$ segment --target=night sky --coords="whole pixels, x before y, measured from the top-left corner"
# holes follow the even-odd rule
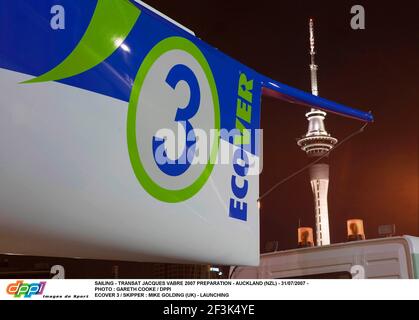
[[[308,18],[312,16],[315,20],[319,88],[320,96],[360,109],[373,112],[376,121],[362,133],[338,148],[330,156],[329,216],[332,243],[346,240],[346,218],[364,218],[367,239],[378,237],[378,225],[395,223],[397,235],[407,234],[419,236],[418,189],[419,30],[417,22],[418,13],[412,2],[399,1],[390,5],[382,1],[258,1],[254,2],[225,0],[174,1],[148,0],[147,3],[193,30],[198,37],[252,68],[277,80],[310,92],[308,28]],[[262,127],[264,131],[264,170],[261,177],[261,195],[274,184],[309,163],[307,157],[296,145],[296,139],[307,131],[306,108],[265,97],[262,102]],[[304,172],[274,191],[262,201],[261,216],[261,249],[268,240],[277,240],[281,249],[296,247],[296,229],[300,218],[303,225],[314,227],[314,211],[308,172]],[[326,120],[326,129],[340,140],[360,127],[361,122],[329,114]],[[350,8],[357,4],[363,5],[366,12],[366,30],[352,30],[350,26]]]

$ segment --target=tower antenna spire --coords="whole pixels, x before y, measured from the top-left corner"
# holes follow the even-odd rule
[[[315,62],[315,53],[316,55],[315,48],[314,25],[314,22],[312,18],[310,18],[309,23],[309,29],[310,39],[309,37],[310,43],[310,50],[311,62],[310,66],[311,76],[311,88],[312,94],[318,96],[318,90],[317,73],[318,67]]]

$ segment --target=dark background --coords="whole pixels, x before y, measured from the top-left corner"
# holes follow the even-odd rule
[[[389,3],[382,1],[318,1],[261,1],[211,0],[179,1],[146,0],[147,3],[191,29],[203,40],[254,69],[276,80],[310,92],[308,25],[308,17],[315,18],[316,45],[320,96],[360,109],[373,112],[376,121],[367,127],[366,131],[352,139],[333,152],[330,157],[329,211],[332,243],[346,241],[346,219],[351,218],[364,218],[367,239],[378,237],[378,225],[395,223],[398,236],[406,234],[419,236],[418,189],[419,24],[418,20],[419,10],[415,10],[415,2],[400,1]],[[296,139],[306,132],[305,108],[265,97],[262,102],[262,127],[264,131],[264,170],[261,176],[260,195],[276,183],[307,164],[307,156],[296,146]],[[314,227],[314,209],[308,173],[304,172],[281,186],[262,200],[261,212],[261,250],[267,241],[278,240],[280,249],[296,248],[297,243],[296,229],[300,218],[303,225]],[[31,269],[48,270],[50,265],[59,263],[65,266],[68,277],[107,278],[114,276],[112,269],[115,264],[120,265],[120,277],[156,277],[156,269],[161,273],[161,268],[174,268],[176,273],[165,271],[168,277],[184,272],[181,266],[97,261],[71,261],[67,259],[24,257],[1,257],[0,268],[21,270],[31,264]],[[361,122],[329,114],[326,120],[326,129],[340,140],[360,127]],[[350,8],[357,4],[363,5],[366,12],[366,29],[353,31],[350,27]],[[198,266],[194,272],[201,272]]]
[[[332,243],[346,241],[346,219],[351,218],[364,218],[367,239],[378,237],[378,225],[395,223],[397,234],[419,235],[418,192],[419,20],[415,2],[399,1],[390,4],[382,1],[233,1],[168,1],[148,0],[147,3],[191,29],[203,40],[254,69],[284,83],[310,92],[308,25],[308,17],[314,17],[315,23],[319,88],[320,96],[360,109],[373,112],[376,121],[365,130],[330,155],[329,217]],[[296,146],[296,138],[306,132],[305,108],[265,97],[262,102],[262,127],[264,131],[264,169],[261,179],[260,195],[275,183],[308,163],[307,156]],[[274,191],[261,202],[261,249],[267,240],[278,240],[280,249],[296,247],[296,231],[299,217],[303,224],[314,227],[314,209],[308,173],[304,172]],[[326,129],[339,140],[361,127],[361,122],[329,114],[326,120]],[[366,30],[351,30],[351,7],[357,4],[364,5],[366,16]]]

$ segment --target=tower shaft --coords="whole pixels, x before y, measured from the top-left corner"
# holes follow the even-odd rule
[[[329,218],[328,213],[328,203],[327,196],[328,198],[329,175],[329,164],[315,164],[310,169],[310,181],[312,189],[314,201],[315,214],[316,234],[316,245],[319,246],[331,244],[330,243]]]

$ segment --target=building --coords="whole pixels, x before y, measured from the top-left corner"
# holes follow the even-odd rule
[[[308,129],[306,134],[297,141],[298,146],[313,160],[317,159],[320,160],[310,167],[310,181],[314,199],[315,216],[316,226],[316,244],[319,246],[330,244],[329,220],[327,199],[328,195],[329,177],[329,166],[327,162],[327,156],[329,152],[337,142],[337,139],[331,136],[326,130],[324,122],[326,116],[326,112],[312,108],[306,115],[308,122]],[[311,62],[310,66],[311,80],[311,86],[312,94],[317,96],[318,92],[317,73],[318,67],[315,63],[315,45],[313,19],[310,19],[309,23],[310,41],[310,50]]]

